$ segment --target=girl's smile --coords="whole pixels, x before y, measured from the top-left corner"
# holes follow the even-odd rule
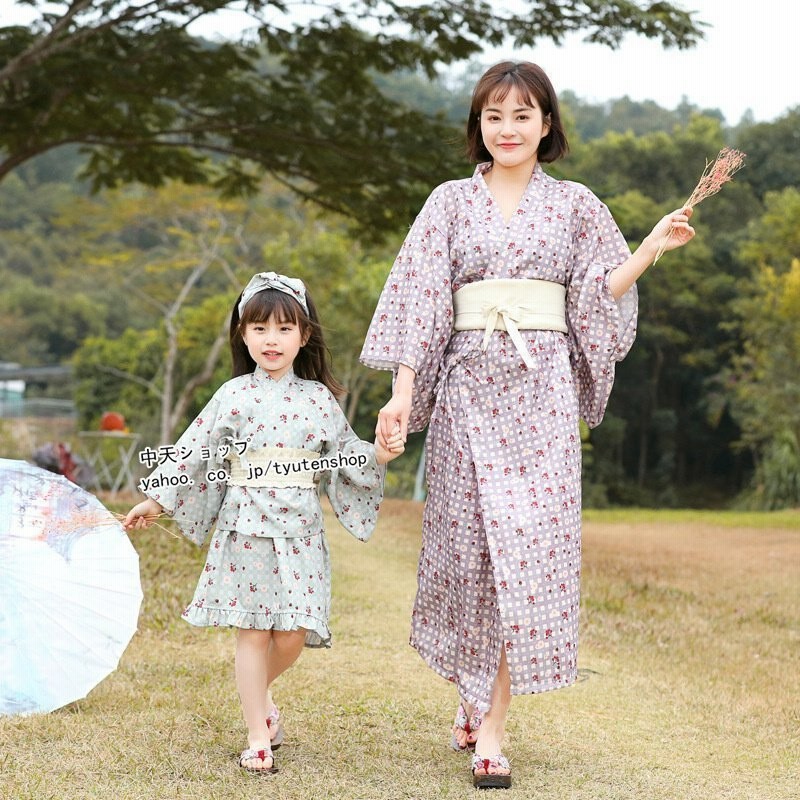
[[[245,328],[242,337],[250,355],[258,366],[265,370],[274,380],[278,380],[290,370],[300,349],[307,342],[307,337],[303,336],[299,325],[293,321],[278,321],[273,314],[267,321],[248,323]]]

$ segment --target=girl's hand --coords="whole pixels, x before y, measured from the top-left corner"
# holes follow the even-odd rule
[[[388,439],[386,448],[381,444],[377,435],[375,443],[376,459],[379,465],[385,464],[401,455],[404,451],[405,447],[405,443],[398,424]]]
[[[646,237],[645,241],[652,250],[655,258],[666,252],[679,248],[689,242],[695,235],[695,229],[689,224],[689,220],[693,213],[691,206],[682,209],[678,209],[664,216],[654,227],[650,234]]]
[[[128,513],[122,523],[125,530],[148,528],[150,523],[147,517],[154,517],[163,513],[163,507],[157,502],[150,498],[148,498],[133,507]]]

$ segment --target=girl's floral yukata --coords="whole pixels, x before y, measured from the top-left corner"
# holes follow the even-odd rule
[[[174,460],[166,460],[151,476],[156,485],[145,493],[162,505],[189,539],[201,545],[215,526],[204,570],[192,601],[182,616],[193,625],[283,630],[307,629],[306,646],[329,646],[330,563],[317,487],[229,486],[217,478],[230,472],[230,459],[240,457],[245,464],[260,449],[269,447],[303,449],[343,464],[319,474],[337,518],[355,537],[366,541],[373,531],[382,494],[385,469],[376,464],[374,445],[357,439],[334,397],[322,383],[298,378],[291,370],[276,382],[258,366],[253,373],[224,383],[174,446]],[[193,484],[157,485],[189,479]]]
[[[630,251],[606,207],[582,184],[552,179],[537,165],[517,210],[506,223],[483,177],[490,165],[483,164],[470,179],[447,182],[433,191],[410,231],[384,287],[361,354],[366,366],[395,370],[404,363],[416,371],[410,431],[429,428],[426,444],[428,498],[425,506],[417,591],[412,620],[411,643],[434,670],[457,685],[462,698],[486,712],[502,646],[507,654],[513,694],[535,693],[568,685],[576,679],[581,547],[581,450],[579,416],[593,427],[601,421],[613,383],[615,362],[626,356],[635,336],[637,297],[635,286],[616,302],[606,284],[609,272],[628,258]],[[494,330],[482,352],[483,330],[454,331],[452,294],[473,281],[510,278],[554,281],[566,287],[567,334],[546,330],[520,330],[536,368],[528,370],[506,331]]]

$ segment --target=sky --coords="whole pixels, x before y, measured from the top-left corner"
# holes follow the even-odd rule
[[[656,41],[629,35],[619,50],[582,42],[580,34],[570,38],[560,47],[544,42],[534,48],[497,52],[501,56],[535,61],[547,72],[557,91],[570,88],[581,98],[592,102],[627,96],[635,100],[652,99],[665,108],[675,108],[684,96],[695,106],[721,109],[729,125],[736,124],[749,108],[757,121],[771,121],[789,108],[800,104],[800,84],[796,79],[800,2],[796,0],[687,0],[673,3],[685,10],[698,12],[695,18],[709,23],[704,41],[688,51],[666,50]]]
[[[488,65],[504,58],[536,61],[548,74],[558,92],[569,89],[582,99],[592,102],[600,102],[626,95],[635,100],[653,100],[665,108],[675,108],[685,96],[689,102],[699,107],[720,109],[729,124],[735,125],[749,108],[757,121],[771,121],[789,108],[800,105],[800,85],[792,76],[797,64],[797,39],[800,28],[800,0],[673,0],[674,4],[686,10],[698,12],[696,18],[710,24],[704,41],[688,51],[664,50],[658,42],[628,34],[619,50],[581,42],[581,34],[569,37],[559,47],[544,41],[534,48],[494,50],[480,59]],[[196,27],[196,32],[212,37],[229,31],[233,36],[242,23],[242,17],[229,16]],[[10,0],[0,0],[0,25],[27,21],[29,11]]]

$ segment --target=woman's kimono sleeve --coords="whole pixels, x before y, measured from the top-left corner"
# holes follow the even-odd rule
[[[147,496],[157,501],[175,521],[183,535],[196,544],[201,546],[213,528],[220,511],[227,487],[225,480],[208,480],[210,471],[220,475],[228,472],[228,465],[222,460],[225,447],[230,447],[233,440],[232,430],[219,418],[223,387],[218,391],[170,450],[174,457],[168,458],[140,486]]]
[[[331,396],[331,414],[333,436],[324,443],[321,456],[340,465],[323,473],[322,484],[338,520],[348,531],[361,541],[368,541],[374,530],[384,489],[385,467],[377,464],[374,445],[359,439],[348,423],[344,414],[335,399]]]
[[[360,357],[361,362],[370,368],[397,370],[402,363],[410,367],[416,372],[408,432],[420,431],[428,424],[443,355],[452,333],[453,319],[450,248],[450,233],[455,223],[453,211],[447,209],[445,184],[433,191],[411,228],[389,274],[372,319]]]
[[[615,300],[608,286],[608,276],[612,270],[623,263],[630,255],[630,250],[607,207],[585,189],[584,204],[578,210],[580,217],[574,240],[574,261],[568,283],[566,305],[570,344],[570,359],[578,396],[580,415],[590,427],[595,427],[602,421],[614,380],[615,364],[624,358],[632,346],[636,332],[638,297],[636,286],[632,286],[619,300]]]

